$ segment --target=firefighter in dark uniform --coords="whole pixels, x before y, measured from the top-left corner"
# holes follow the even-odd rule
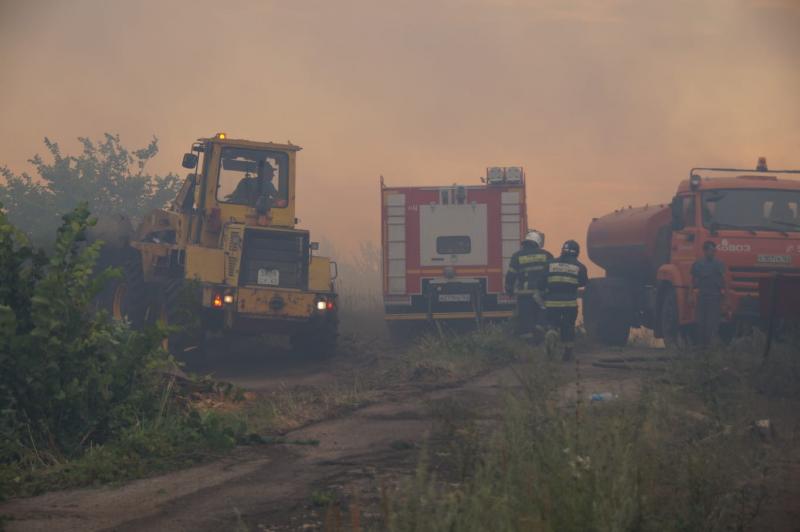
[[[543,248],[544,242],[544,234],[535,230],[530,230],[526,235],[519,250],[511,257],[505,279],[505,290],[508,295],[517,295],[517,333],[524,337],[533,339],[535,335],[537,326],[544,325],[544,316],[543,301],[539,292],[540,279],[544,274],[547,264],[554,256]]]
[[[546,268],[546,272],[541,281],[541,287],[545,302],[545,306],[550,327],[546,337],[548,353],[552,353],[559,336],[564,348],[563,357],[565,361],[572,358],[575,334],[575,326],[578,310],[578,288],[585,286],[588,280],[587,268],[578,260],[580,245],[575,240],[569,240],[564,243],[560,257],[549,261]]]
[[[692,265],[691,272],[693,280],[693,287],[697,293],[690,296],[694,299],[698,328],[700,347],[708,347],[718,341],[722,305],[726,292],[725,280],[726,270],[725,264],[716,258],[716,244],[712,241],[706,241],[703,245],[704,258],[699,259]]]

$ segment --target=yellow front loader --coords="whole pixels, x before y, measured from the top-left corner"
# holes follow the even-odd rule
[[[109,245],[116,255],[114,261],[124,266],[125,277],[106,290],[105,299],[116,318],[126,317],[135,324],[164,320],[170,322],[177,311],[175,299],[188,285],[196,298],[200,330],[239,333],[270,333],[288,335],[295,348],[302,351],[329,352],[334,349],[337,336],[337,301],[334,285],[337,265],[328,258],[315,255],[318,244],[311,242],[309,231],[296,228],[295,207],[296,178],[295,167],[299,146],[228,138],[220,132],[215,137],[199,139],[184,156],[182,165],[191,171],[176,198],[168,208],[153,211],[144,218],[125,245]],[[98,227],[98,237],[108,241],[103,234],[103,227]]]

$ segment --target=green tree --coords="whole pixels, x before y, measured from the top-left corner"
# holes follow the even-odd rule
[[[0,174],[5,182],[0,182],[0,203],[4,204],[9,220],[18,228],[30,235],[34,241],[43,242],[54,234],[62,218],[84,201],[95,215],[122,215],[135,222],[151,209],[163,207],[177,192],[181,184],[179,176],[173,173],[162,176],[146,173],[146,164],[158,154],[158,140],[154,137],[145,149],[129,150],[123,146],[119,136],[106,133],[102,140],[95,141],[79,136],[82,147],[80,155],[64,155],[57,143],[45,137],[44,142],[47,152],[47,158],[37,154],[29,160],[37,172],[35,177],[25,173],[17,174],[6,166],[0,166]]]

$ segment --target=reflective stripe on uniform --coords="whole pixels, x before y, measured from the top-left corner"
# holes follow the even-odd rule
[[[552,300],[548,300],[544,303],[547,308],[564,308],[577,307],[577,300],[570,300],[562,301]]]
[[[539,263],[544,263],[548,261],[547,256],[541,253],[534,254],[524,255],[519,255],[518,260],[520,264]]]
[[[573,284],[577,285],[578,281],[577,277],[567,276],[556,275],[552,275],[548,277],[548,283],[558,283]]]

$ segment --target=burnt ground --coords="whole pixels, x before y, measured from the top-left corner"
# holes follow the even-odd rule
[[[444,385],[398,382],[381,391],[375,402],[334,418],[316,422],[288,433],[287,440],[319,440],[319,445],[262,445],[240,448],[219,461],[164,475],[135,481],[122,485],[50,493],[27,499],[12,500],[0,506],[0,513],[12,517],[6,527],[11,531],[69,531],[112,530],[119,531],[320,530],[381,529],[393,489],[412,477],[422,455],[432,456],[453,467],[441,421],[442,410],[463,408],[470,411],[487,431],[498,417],[508,391],[518,385],[515,366],[494,370],[467,381]],[[352,362],[345,357],[313,361],[299,360],[286,353],[264,358],[247,351],[195,362],[188,368],[202,372],[213,371],[215,375],[252,390],[267,391],[291,385],[313,386],[335,381],[340,372],[352,370]],[[620,354],[599,351],[581,354],[581,395],[607,391],[626,396],[637,393],[640,378],[664,352],[658,349],[630,348],[623,355],[641,357],[641,361],[624,370],[612,360]],[[576,393],[574,385],[564,388],[564,401],[574,400]],[[574,374],[576,365],[565,365],[563,371]],[[796,492],[787,487],[787,497]]]

